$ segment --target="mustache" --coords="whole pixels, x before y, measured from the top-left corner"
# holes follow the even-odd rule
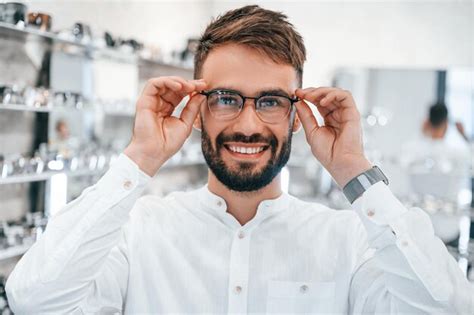
[[[276,147],[278,143],[277,138],[273,135],[266,137],[261,134],[254,134],[247,136],[241,133],[237,133],[228,135],[221,133],[216,137],[216,144],[218,148],[221,148],[225,142],[231,142],[254,143],[265,143],[272,147]]]

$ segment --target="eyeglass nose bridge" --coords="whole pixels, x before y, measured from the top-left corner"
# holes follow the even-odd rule
[[[258,113],[257,106],[257,100],[261,97],[249,97],[241,95],[240,96],[242,99],[242,105],[240,107],[239,112],[243,111],[245,105],[248,99],[249,100],[253,100],[253,107],[256,113]]]

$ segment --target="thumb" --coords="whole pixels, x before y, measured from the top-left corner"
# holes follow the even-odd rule
[[[180,116],[180,120],[184,122],[189,129],[191,129],[194,121],[198,113],[202,103],[206,100],[206,96],[199,94],[195,94],[195,95],[191,97],[187,104],[185,106]]]
[[[302,124],[303,128],[305,132],[306,138],[308,142],[311,140],[312,135],[316,130],[320,128],[320,127],[309,105],[303,100],[302,99],[296,107],[298,116]]]

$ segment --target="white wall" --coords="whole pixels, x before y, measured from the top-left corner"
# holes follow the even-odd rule
[[[216,16],[229,9],[248,4],[256,3],[266,8],[283,11],[304,37],[308,52],[308,60],[306,64],[305,84],[328,85],[336,67],[379,67],[441,69],[457,66],[473,66],[473,5],[471,1],[436,0],[432,1],[421,0],[401,1],[330,1],[326,0],[310,1],[275,1],[261,0],[247,1],[195,0],[179,1],[125,0],[68,1],[62,0],[27,0],[30,10],[44,11],[53,15],[53,30],[69,28],[76,21],[82,21],[91,25],[94,31],[101,32],[108,30],[114,34],[126,37],[134,37],[144,42],[160,45],[165,52],[183,48],[188,37],[200,35],[212,16]]]
[[[308,53],[308,60],[305,67],[305,84],[330,85],[333,69],[340,66],[351,67],[365,67],[420,68],[437,69],[455,66],[473,66],[473,5],[471,1],[353,1],[253,1],[213,1],[213,15],[217,15],[229,9],[248,4],[256,3],[266,8],[282,11],[288,15],[290,20],[296,27],[304,38]]]

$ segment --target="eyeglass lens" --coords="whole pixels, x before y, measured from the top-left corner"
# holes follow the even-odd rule
[[[220,92],[217,91],[210,94],[208,98],[208,105],[212,115],[216,118],[221,119],[231,119],[237,117],[243,107],[244,99],[239,94],[228,92]],[[256,109],[257,113],[262,120],[266,122],[273,123],[281,121],[287,116],[292,104],[291,100],[283,96],[271,95],[263,96],[256,100]]]

